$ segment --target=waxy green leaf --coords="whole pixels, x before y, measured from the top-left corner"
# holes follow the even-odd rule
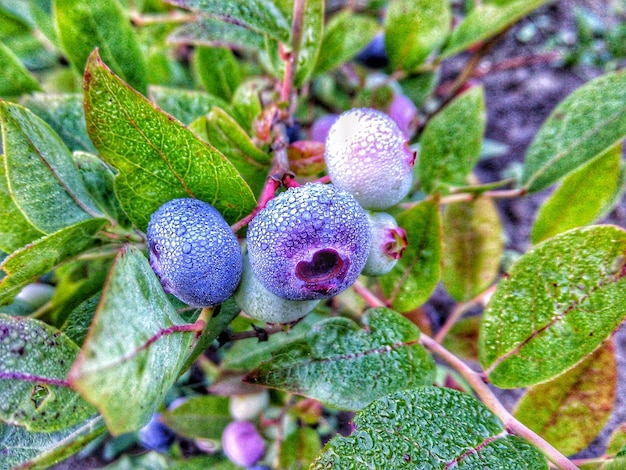
[[[23,426],[30,431],[39,432],[52,432],[73,426],[96,414],[96,410],[71,389],[66,379],[69,370],[79,351],[79,347],[58,330],[38,320],[16,317],[0,314],[0,420],[10,424]]]
[[[83,98],[81,94],[69,94],[57,95],[38,93],[26,98],[23,103],[26,107],[43,120],[59,135],[67,147],[72,151],[77,151],[81,150],[93,153],[97,152],[88,135],[86,128],[83,103]]]
[[[2,64],[2,72],[0,75],[0,96],[17,96],[35,91],[42,90],[36,79],[30,73],[26,67],[21,63],[19,59],[4,43],[0,41],[0,64]]]
[[[227,47],[235,49],[257,52],[263,49],[264,45],[264,36],[241,25],[225,22],[217,18],[207,17],[200,17],[194,21],[184,24],[177,29],[169,36],[168,41],[173,43],[188,44],[213,47]]]
[[[395,217],[399,225],[407,231],[408,246],[402,257],[390,273],[379,278],[380,285],[385,296],[390,302],[393,308],[402,312],[407,312],[420,306],[430,297],[440,279],[442,259],[442,229],[441,218],[438,204],[433,201],[423,201]]]
[[[224,47],[199,47],[195,50],[194,59],[194,63],[196,71],[204,88],[207,92],[224,100],[229,102],[234,92],[240,83],[242,72],[236,58],[231,50]]]
[[[548,463],[539,450],[520,438],[507,434],[502,422],[483,404],[468,394],[451,389],[428,386],[399,391],[379,399],[357,414],[352,434],[346,437],[338,435],[331,439],[310,469],[319,470],[335,467],[348,470],[370,468],[433,468],[486,469],[494,468],[548,470]]]
[[[202,395],[190,398],[180,405],[173,409],[162,412],[160,420],[177,434],[192,439],[198,438],[205,439],[220,439],[224,429],[232,420],[228,409],[229,397],[210,395]]]
[[[287,470],[293,470],[308,469],[315,458],[318,454],[321,448],[320,438],[317,432],[313,429],[309,427],[299,426],[296,430],[287,436],[282,443],[278,457],[279,461],[279,468]]]
[[[150,99],[163,110],[188,126],[197,119],[209,113],[214,106],[229,109],[228,103],[218,97],[205,92],[157,86],[149,86],[149,93]]]
[[[454,29],[441,54],[442,58],[449,57],[465,50],[472,46],[495,36],[520,19],[546,2],[548,0],[485,0],[473,8],[458,26]]]
[[[533,243],[537,243],[567,230],[594,222],[612,201],[615,194],[622,186],[622,143],[614,146],[564,178],[561,184],[539,208],[531,233],[531,239]]]
[[[81,151],[76,151],[73,155],[73,159],[82,177],[86,187],[94,202],[102,212],[110,217],[123,227],[127,227],[131,225],[116,196],[114,189],[114,181],[115,175],[111,168],[104,162],[94,155]]]
[[[606,74],[587,83],[572,93],[557,106],[539,130],[527,151],[523,167],[522,184],[530,193],[542,190],[601,154],[626,136],[626,72],[620,71]]]
[[[104,61],[111,66],[113,70],[134,88],[142,93],[146,93],[147,79],[147,74],[145,62],[135,33],[119,2],[115,0],[83,0],[79,2],[72,0],[54,0],[54,15],[56,20],[60,41],[66,55],[76,70],[80,73],[84,70],[90,55],[97,47]]]
[[[45,234],[36,228],[26,219],[13,200],[9,189],[5,171],[4,156],[0,154],[0,249],[7,253],[11,253]]]
[[[608,225],[574,229],[556,236],[532,248],[512,266],[507,276],[501,280],[484,314],[480,332],[479,353],[480,362],[489,379],[494,385],[505,388],[515,388],[542,383],[572,368],[599,347],[626,318],[626,232],[619,227]]]
[[[291,34],[291,25],[280,10],[272,0],[248,0],[244,2],[237,0],[167,0],[167,2],[180,7],[200,12],[217,17],[226,22],[236,23],[254,31],[273,37],[279,41],[288,42]]]
[[[146,258],[138,249],[129,246],[120,252],[112,268],[88,337],[69,375],[69,381],[86,399],[96,406],[104,418],[111,433],[116,435],[137,430],[146,424],[178,376],[195,334],[183,321],[170,303]]]
[[[319,54],[315,66],[315,74],[322,74],[350,60],[370,42],[374,37],[379,28],[378,24],[375,19],[364,15],[359,15],[347,10],[335,15],[331,18],[325,28],[320,49],[324,53]]]
[[[430,193],[445,190],[451,186],[465,186],[466,178],[476,164],[480,151],[486,123],[486,114],[484,100],[484,94],[482,86],[476,86],[458,96],[429,121],[422,134],[418,166],[420,180],[424,191]]]
[[[444,347],[457,356],[461,358],[473,361],[478,361],[478,346],[477,348],[481,320],[481,316],[477,315],[462,318],[453,325],[446,335],[442,343]]]
[[[252,211],[256,204],[251,190],[232,165],[215,149],[197,137],[187,128],[156,108],[146,99],[130,88],[109,70],[95,52],[88,62],[85,81],[85,102],[87,127],[93,142],[103,158],[120,172],[115,179],[115,190],[119,200],[130,219],[141,229],[145,229],[152,213],[168,200],[181,197],[194,197],[213,205],[230,224]]]
[[[385,32],[385,48],[388,53],[391,67],[395,70],[401,70],[410,71],[423,64],[431,53],[441,46],[447,38],[451,23],[452,16],[449,2],[438,0],[416,0],[409,2],[402,0],[391,0],[386,11],[384,26]]]
[[[259,194],[266,181],[271,162],[271,156],[256,147],[252,140],[233,118],[220,108],[214,107],[211,112],[207,115],[205,123],[205,130],[208,141],[226,156],[239,172],[242,178],[246,180],[255,194]]]
[[[548,382],[529,388],[518,402],[514,415],[520,421],[546,440],[565,455],[570,455],[585,449],[597,436],[607,423],[615,404],[617,385],[617,366],[612,342],[608,341],[604,346],[568,372]]]
[[[611,455],[615,455],[622,452],[626,449],[626,422],[616,427],[614,431],[610,435],[607,446],[607,454]]]
[[[33,226],[45,233],[52,233],[64,227],[102,215],[92,200],[72,159],[71,153],[59,137],[45,122],[23,107],[12,103],[0,102],[0,118],[5,154],[5,169],[10,193],[16,205]]]
[[[273,352],[272,360],[262,363],[245,377],[245,381],[284,390],[314,398],[334,407],[352,410],[361,409],[375,399],[399,389],[433,383],[435,371],[434,361],[419,343],[420,332],[415,325],[394,311],[382,308],[368,310],[363,318],[364,330],[348,318],[333,318],[317,323],[305,337]],[[384,377],[379,374],[385,370]]]
[[[500,260],[503,252],[503,243],[502,226],[494,200],[482,197],[478,197],[472,201],[451,204],[446,206],[443,216],[443,241],[444,249],[442,279],[443,284],[451,297],[460,302],[471,300],[492,284],[499,273]]]
[[[12,426],[0,422],[0,454],[2,458],[0,462],[0,470],[33,469],[43,469],[50,468],[55,464],[76,453],[96,438],[105,432],[104,422],[100,416],[95,416],[75,426],[52,432],[43,432],[33,433],[20,426]]]
[[[83,252],[102,243],[96,236],[106,223],[107,219],[89,219],[40,238],[15,252],[4,260],[0,267],[6,276],[0,281],[0,305],[6,305],[26,285],[34,281],[40,276],[47,273],[55,267]]]

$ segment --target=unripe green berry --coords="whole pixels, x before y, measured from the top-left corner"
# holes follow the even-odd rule
[[[279,324],[283,324],[295,322],[309,313],[319,304],[319,300],[289,300],[279,297],[271,292],[260,282],[250,266],[248,256],[244,256],[244,263],[241,281],[238,288],[234,294],[234,299],[238,306],[251,318],[269,323]]]
[[[366,108],[355,108],[340,115],[330,129],[326,140],[325,159],[329,176],[333,184],[352,194],[365,209],[381,210],[395,205],[407,195],[412,185],[415,153],[409,149],[407,139],[396,123],[387,115],[377,110]]]
[[[394,217],[388,213],[380,212],[367,212],[372,238],[372,246],[365,266],[361,274],[369,276],[381,276],[386,274],[391,271],[401,257],[408,243],[405,230],[399,227]]]

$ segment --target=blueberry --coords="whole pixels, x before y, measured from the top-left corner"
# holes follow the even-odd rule
[[[138,438],[141,445],[147,449],[163,452],[167,451],[174,440],[174,433],[158,419],[160,418],[160,413],[155,413],[147,424],[138,431]]]
[[[282,298],[290,300],[308,300],[328,298],[346,289],[356,280],[364,266],[370,249],[371,237],[366,213],[351,195],[335,186],[316,183],[309,183],[303,186],[292,188],[272,199],[250,223],[248,231],[248,252],[251,266],[258,279],[269,291]]]
[[[408,243],[405,229],[399,227],[394,217],[388,213],[380,212],[368,213],[372,238],[372,245],[367,262],[361,274],[369,276],[381,276],[391,271],[401,257]]]
[[[319,142],[325,142],[330,128],[338,118],[338,115],[334,114],[328,114],[320,117],[315,120],[312,125],[310,129],[310,136],[312,140]]]
[[[234,464],[245,467],[251,466],[257,463],[262,457],[265,451],[265,443],[253,424],[247,421],[232,421],[224,430],[222,434],[222,446],[225,454]]]
[[[387,115],[377,110],[366,108],[355,108],[340,115],[330,129],[326,142],[325,157],[328,173],[333,183],[353,195],[365,209],[385,209],[394,205],[404,198],[412,187],[415,153],[409,149],[407,139],[396,123]]]
[[[209,204],[195,199],[185,198],[171,200],[163,205],[152,215],[147,231],[150,264],[158,276],[165,291],[172,294],[190,306],[199,307],[211,306],[224,302],[232,295],[240,281],[243,263],[241,250],[236,237],[219,212]]]
[[[389,116],[394,120],[407,139],[414,133],[417,123],[417,108],[413,102],[405,95],[401,93],[395,93],[387,111]]]
[[[295,322],[309,313],[318,305],[319,300],[288,300],[280,297],[269,291],[258,279],[251,267],[247,255],[244,259],[244,264],[241,282],[234,295],[234,299],[238,306],[248,315],[252,318],[269,323],[274,323],[283,324]]]
[[[383,68],[387,66],[390,61],[386,52],[384,41],[384,33],[378,33],[367,46],[366,46],[359,52],[355,58],[357,61],[370,68]]]

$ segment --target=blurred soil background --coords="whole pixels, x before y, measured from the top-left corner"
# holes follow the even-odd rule
[[[513,175],[519,170],[527,148],[540,127],[557,104],[573,91],[591,79],[608,71],[621,68],[626,64],[626,0],[559,0],[537,10],[506,33],[479,65],[476,81],[484,85],[488,115],[486,136],[494,145],[496,155],[482,158],[475,173],[482,182],[497,181]],[[530,248],[530,231],[540,204],[549,195],[550,189],[538,194],[510,200],[498,200],[498,206],[506,236],[506,247],[512,259]],[[616,406],[608,425],[591,446],[573,457],[584,458],[603,455],[610,432],[621,423],[626,423],[626,327],[622,326],[614,336],[615,347],[620,372]],[[435,328],[442,324],[454,303],[441,288],[424,307]],[[106,465],[97,451],[89,456],[76,456],[54,467],[56,470],[97,468]],[[602,223],[612,223],[626,228],[626,205],[623,200]],[[452,77],[461,70],[467,59],[467,54],[449,60],[443,65],[444,76]],[[495,389],[507,408],[513,408],[522,391],[502,391]]]

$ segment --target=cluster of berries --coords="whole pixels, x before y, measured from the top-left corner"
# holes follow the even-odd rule
[[[334,296],[352,285],[360,274],[378,276],[390,272],[406,244],[406,235],[390,214],[381,211],[395,205],[407,195],[411,187],[415,153],[408,148],[406,136],[389,116],[373,109],[358,108],[343,113],[333,123],[326,138],[325,159],[331,184],[310,183],[290,188],[271,199],[249,224],[246,241],[247,253],[243,255],[239,242],[226,222],[211,205],[195,199],[177,199],[167,202],[152,215],[147,232],[150,262],[165,290],[191,306],[202,307],[216,305],[233,296],[238,305],[251,317],[271,323],[291,323],[312,311],[320,300]]]

